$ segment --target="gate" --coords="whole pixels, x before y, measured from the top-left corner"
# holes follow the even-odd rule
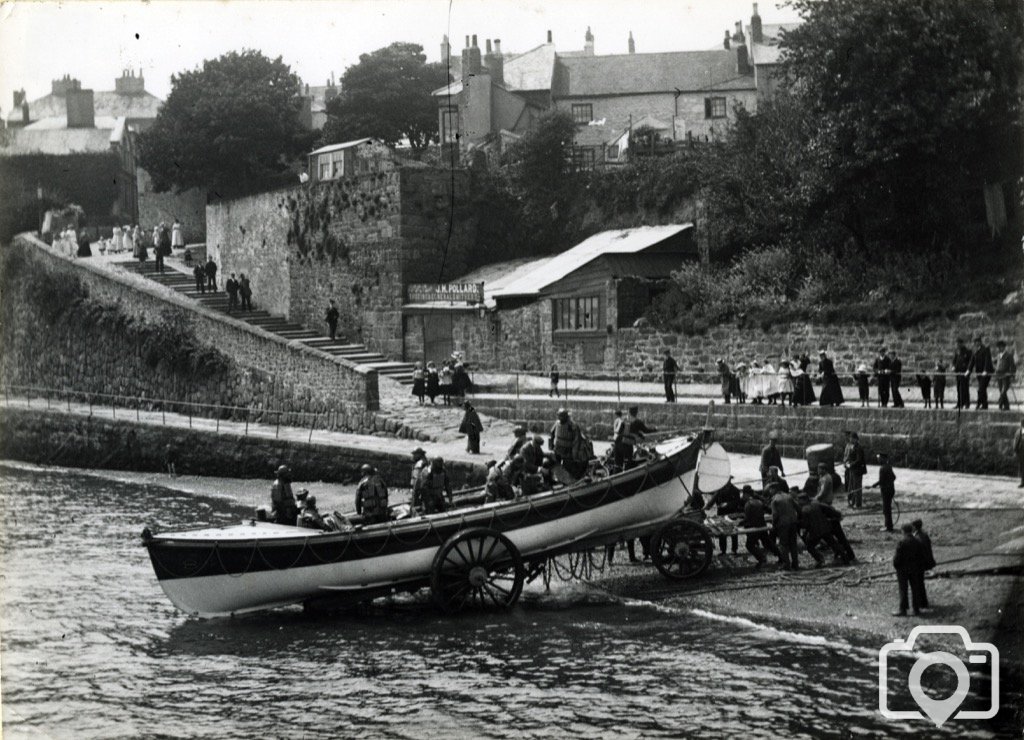
[[[424,364],[429,361],[434,361],[439,367],[441,362],[446,360],[450,357],[453,350],[452,331],[452,317],[446,313],[432,313],[423,315],[423,328]]]

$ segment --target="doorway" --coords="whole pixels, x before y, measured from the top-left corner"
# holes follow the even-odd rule
[[[452,317],[446,313],[432,313],[423,315],[423,330],[424,362],[433,361],[439,365],[450,357],[453,350],[452,331]]]

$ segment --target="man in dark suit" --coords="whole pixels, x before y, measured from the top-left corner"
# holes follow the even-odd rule
[[[963,339],[958,337],[952,363],[952,369],[956,376],[957,400],[957,410],[970,408],[969,372],[972,356]]]
[[[928,599],[924,581],[925,572],[934,568],[937,564],[935,560],[929,535],[923,529],[923,523],[921,519],[915,519],[910,523],[914,530],[914,536],[921,543],[923,556],[922,567],[918,575],[918,584],[919,594],[921,598],[920,603],[920,607],[925,609],[929,608]]]
[[[663,379],[666,398],[666,401],[671,403],[676,401],[674,387],[676,374],[678,369],[678,365],[676,361],[672,356],[670,350],[666,349],[664,353],[665,357],[663,364]]]
[[[914,616],[919,616],[925,597],[921,591],[925,558],[924,545],[914,535],[914,527],[909,523],[902,526],[903,537],[897,546],[893,564],[896,571],[899,591],[899,610],[892,615],[898,617],[905,617],[912,603]],[[911,594],[908,601],[908,590]]]
[[[889,351],[889,356],[891,367],[890,386],[894,408],[901,408],[905,405],[900,392],[900,386],[902,378],[902,362],[894,348]]]
[[[988,346],[983,343],[983,339],[979,336],[975,340],[975,349],[968,366],[968,373],[976,373],[978,382],[978,396],[976,410],[988,410],[987,390],[991,376],[994,372],[991,352]]]
[[[875,360],[873,366],[873,372],[877,379],[878,386],[879,404],[883,407],[887,407],[889,402],[890,394],[891,361],[884,349],[880,349],[878,357]]]

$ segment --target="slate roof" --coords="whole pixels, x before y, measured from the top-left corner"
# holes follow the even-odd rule
[[[737,75],[735,50],[713,50],[579,57],[557,57],[551,96],[556,98],[674,92],[674,91],[735,90],[755,89],[753,75]]]
[[[636,254],[686,230],[694,227],[692,223],[658,226],[645,226],[598,233],[565,252],[549,258],[530,263],[514,271],[500,287],[485,285],[485,300],[503,297],[538,295],[543,289],[560,280],[601,256],[615,254]]]
[[[112,118],[123,117],[130,119],[155,119],[162,104],[161,99],[147,92],[134,95],[121,94],[114,91],[94,91],[94,110],[97,117],[103,116]],[[29,102],[29,114],[32,121],[48,118],[62,117],[66,118],[66,99],[62,96],[51,94]],[[22,120],[22,113],[20,105],[7,113],[7,120],[16,124]]]
[[[24,128],[13,128],[8,130],[10,141],[7,146],[0,146],[0,156],[14,156],[40,153],[44,154],[63,155],[74,153],[100,153],[110,151],[111,145],[119,141],[123,135],[125,119],[105,116],[96,116],[94,128],[67,128],[65,117],[52,117],[38,121]]]
[[[764,41],[760,43],[751,42],[750,49],[752,61],[758,65],[771,65],[778,64],[782,55],[782,50],[778,44],[782,32],[796,28],[800,23],[777,23],[775,24],[762,24],[762,32]],[[752,37],[748,27],[747,33],[748,38]]]

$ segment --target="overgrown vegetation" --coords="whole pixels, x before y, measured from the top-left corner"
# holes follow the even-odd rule
[[[119,305],[107,302],[90,295],[86,286],[75,276],[61,272],[50,272],[30,263],[19,247],[10,247],[4,250],[0,275],[0,304],[6,346],[13,346],[16,301],[22,299],[41,321],[46,331],[63,333],[69,336],[118,337],[120,342],[137,348],[146,365],[154,370],[162,366],[168,371],[195,380],[203,380],[229,376],[234,370],[234,362],[230,357],[215,348],[200,342],[183,318],[165,314],[141,321],[125,314]]]

